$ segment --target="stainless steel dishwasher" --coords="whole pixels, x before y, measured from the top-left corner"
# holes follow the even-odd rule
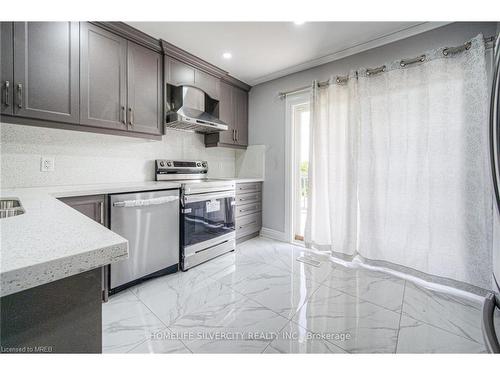
[[[129,241],[129,258],[110,265],[110,292],[115,293],[145,279],[169,273],[177,272],[179,260],[179,189],[147,192],[120,194],[111,194],[109,199],[110,205],[110,229],[125,238]]]

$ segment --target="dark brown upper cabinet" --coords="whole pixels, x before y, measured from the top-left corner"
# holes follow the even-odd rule
[[[112,129],[125,130],[133,132],[157,135],[161,135],[162,107],[162,67],[160,54],[134,43],[94,25],[87,23],[82,23],[81,28],[81,124]]]
[[[169,56],[165,56],[165,78],[166,82],[175,86],[179,86],[184,85],[197,87],[209,95],[213,99],[219,100],[219,91],[220,79],[203,71]]]
[[[150,134],[161,134],[162,124],[162,60],[160,54],[138,45],[132,42],[128,42],[128,58],[127,103],[128,107],[127,112],[128,125],[130,130]]]
[[[222,132],[205,135],[205,145],[208,147],[214,147],[218,146],[238,148],[245,148],[248,144],[248,93],[244,90],[221,81],[220,87],[219,118],[223,121],[228,124],[228,130]]]
[[[0,111],[3,120],[18,124],[60,128],[130,136],[160,140],[163,124],[163,96],[166,82],[175,85],[190,85],[201,89],[214,99],[219,100],[219,117],[230,126],[231,130],[205,138],[207,146],[245,147],[247,143],[248,85],[230,76],[223,70],[165,41],[156,39],[120,22],[0,22]]]
[[[215,136],[220,139],[219,140],[220,143],[230,144],[234,144],[235,140],[235,129],[233,101],[233,87],[225,82],[221,82],[220,85],[219,120],[220,119],[228,125],[228,130],[219,133]]]
[[[165,56],[165,78],[166,82],[175,86],[188,85],[193,86],[195,82],[195,68],[189,65],[175,59]]]
[[[0,96],[1,94],[0,103],[0,113],[5,114],[12,115],[13,111],[13,95],[12,97],[13,80],[13,22],[1,22],[0,25]]]
[[[89,23],[81,23],[80,36],[80,49],[81,53],[80,72],[81,81],[80,104],[80,124],[111,129],[128,130],[127,119],[127,40]]]
[[[220,80],[217,78],[200,70],[196,69],[195,72],[195,86],[199,88],[208,94],[212,98],[218,100],[220,99],[219,91],[220,85]]]
[[[14,22],[13,49],[14,53],[13,84],[12,90],[14,107],[12,112],[15,116],[69,123],[78,123],[79,119],[79,26],[78,22]]]
[[[233,87],[233,107],[236,112],[235,115],[235,143],[240,146],[248,146],[248,92],[235,87]]]

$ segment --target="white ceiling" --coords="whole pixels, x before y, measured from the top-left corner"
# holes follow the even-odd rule
[[[249,84],[253,85],[344,57],[355,53],[429,30],[443,25],[445,23],[397,22],[307,22],[299,26],[291,22],[127,22],[132,26],[154,37],[163,39],[229,72],[229,74]],[[233,55],[229,61],[222,57],[223,52],[229,52]]]

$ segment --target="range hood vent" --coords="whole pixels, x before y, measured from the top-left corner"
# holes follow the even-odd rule
[[[166,98],[166,120],[165,127],[181,130],[208,134],[228,130],[228,125],[222,121],[218,119],[219,111],[219,102],[213,99],[200,89],[190,86],[174,86],[168,84]]]

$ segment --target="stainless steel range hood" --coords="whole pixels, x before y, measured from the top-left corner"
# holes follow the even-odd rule
[[[206,93],[199,89],[191,86],[179,86],[167,85],[166,104],[166,120],[165,127],[202,133],[213,133],[223,131],[228,129],[227,124],[218,119],[219,105],[218,101],[209,97]]]

